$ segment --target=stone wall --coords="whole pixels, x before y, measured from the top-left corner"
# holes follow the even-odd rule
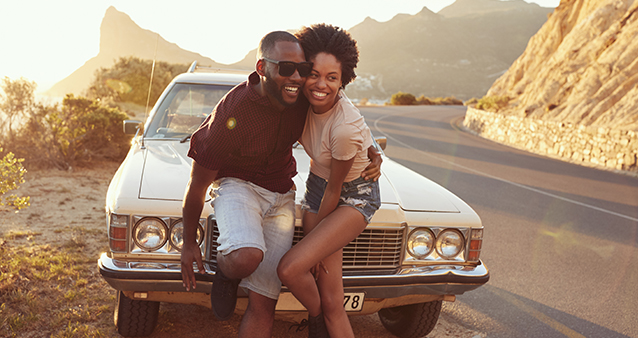
[[[637,159],[638,153],[638,131],[624,130],[613,130],[606,128],[591,127],[582,125],[540,120],[528,117],[511,116],[488,112],[468,107],[463,125],[471,131],[485,138],[517,148],[536,153],[580,164],[615,170],[620,170],[632,173],[638,173]]]

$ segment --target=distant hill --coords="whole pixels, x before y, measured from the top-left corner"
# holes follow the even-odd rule
[[[574,0],[562,2],[539,32],[531,39],[526,49],[503,76],[496,81],[488,92],[492,96],[506,96],[512,99],[508,107],[499,112],[506,115],[511,114],[524,117],[616,129],[638,131],[638,3],[634,1],[594,0]]]
[[[495,0],[459,0],[435,14],[424,7],[422,11],[414,15],[400,14],[386,22],[378,22],[369,18],[348,30],[358,42],[361,55],[357,80],[346,88],[351,98],[387,100],[393,94],[400,91],[431,97],[444,96],[453,96],[464,100],[473,97],[482,97],[498,77],[503,74],[524,50],[530,37],[534,35],[547,19],[552,10],[520,0],[503,1]],[[50,95],[62,95],[69,92],[81,94],[92,80],[94,72],[101,67],[110,67],[115,59],[122,56],[135,56],[145,59],[152,59],[158,41],[157,60],[189,64],[195,59],[201,64],[224,68],[253,69],[255,62],[255,50],[249,51],[244,59],[232,65],[223,65],[199,54],[184,50],[160,37],[156,33],[142,29],[133,22],[129,16],[110,7],[106,13],[101,26],[100,47],[99,54],[49,90]]]
[[[142,29],[126,14],[117,10],[112,6],[107,9],[100,27],[100,46],[98,55],[88,61],[74,72],[48,90],[45,94],[53,96],[62,96],[68,93],[82,94],[93,80],[94,72],[101,67],[107,68],[111,67],[117,58],[127,56],[134,56],[144,59],[153,59],[157,50],[156,59],[160,61],[189,64],[196,60],[199,64],[223,68],[228,66],[217,63],[211,59],[202,55],[182,49],[177,45],[167,41],[156,33],[149,30]]]
[[[525,48],[530,37],[534,35],[547,19],[552,10],[520,0],[510,1],[484,0],[458,0],[436,14],[426,8],[414,15],[398,15],[388,22],[381,23],[369,18],[349,30],[359,44],[361,59],[357,72],[360,79],[347,89],[353,97],[386,98],[399,91],[431,97],[452,96],[465,100],[474,97],[483,97],[495,79],[504,73]]]

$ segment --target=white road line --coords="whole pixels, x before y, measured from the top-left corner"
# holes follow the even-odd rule
[[[400,141],[386,133],[379,127],[379,121],[380,121],[389,116],[388,114],[379,118],[374,121],[374,126],[382,135],[407,148],[415,150],[424,155],[435,159],[480,175],[518,187],[544,195],[577,205],[612,215],[626,219],[631,221],[638,222],[638,218],[636,218],[615,212],[602,208],[567,198],[550,193],[534,188],[514,182],[480,171],[459,164],[427,153],[419,149],[413,147],[405,143]],[[401,114],[391,116],[400,116]]]

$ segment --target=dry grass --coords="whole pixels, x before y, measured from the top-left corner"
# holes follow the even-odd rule
[[[99,253],[107,250],[104,222],[104,198],[107,184],[117,167],[117,163],[102,163],[95,168],[78,168],[73,172],[50,170],[31,171],[27,173],[26,181],[20,189],[22,194],[31,196],[31,206],[16,213],[12,210],[0,209],[0,337],[118,337],[112,318],[115,302],[115,290],[108,285],[99,273],[96,264]]]
[[[84,244],[71,240],[63,245],[39,245],[28,239],[26,245],[14,246],[2,238],[0,246],[0,269],[1,273],[0,282],[0,336],[7,337],[101,337],[114,336],[113,325],[108,314],[112,313],[116,293],[108,287],[95,268],[95,258],[85,255]],[[15,239],[14,234],[7,237]]]

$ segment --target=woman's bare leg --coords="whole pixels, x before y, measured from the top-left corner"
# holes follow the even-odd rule
[[[278,266],[278,273],[282,282],[306,308],[311,316],[316,316],[322,312],[322,298],[329,297],[334,289],[340,289],[339,304],[343,305],[343,289],[341,277],[341,249],[360,234],[367,227],[364,218],[356,209],[349,207],[339,207],[326,217],[309,232],[303,239],[284,255]],[[325,275],[326,282],[324,294],[320,296],[319,289],[311,270],[316,264],[322,260],[330,265],[327,276],[324,271],[320,271],[319,280]],[[339,255],[332,258],[328,263],[325,259],[339,251]],[[312,222],[312,217],[304,216],[304,221]],[[343,321],[335,318],[333,322],[338,323]],[[337,302],[330,300],[330,304]],[[346,316],[347,325],[350,326]],[[336,270],[331,273],[330,269]]]
[[[317,282],[321,299],[321,304],[326,326],[331,337],[335,338],[340,337],[355,337],[348,317],[343,305],[344,299],[344,294],[342,276],[342,270],[343,248],[323,260],[325,266],[328,272],[328,274],[321,270]]]

